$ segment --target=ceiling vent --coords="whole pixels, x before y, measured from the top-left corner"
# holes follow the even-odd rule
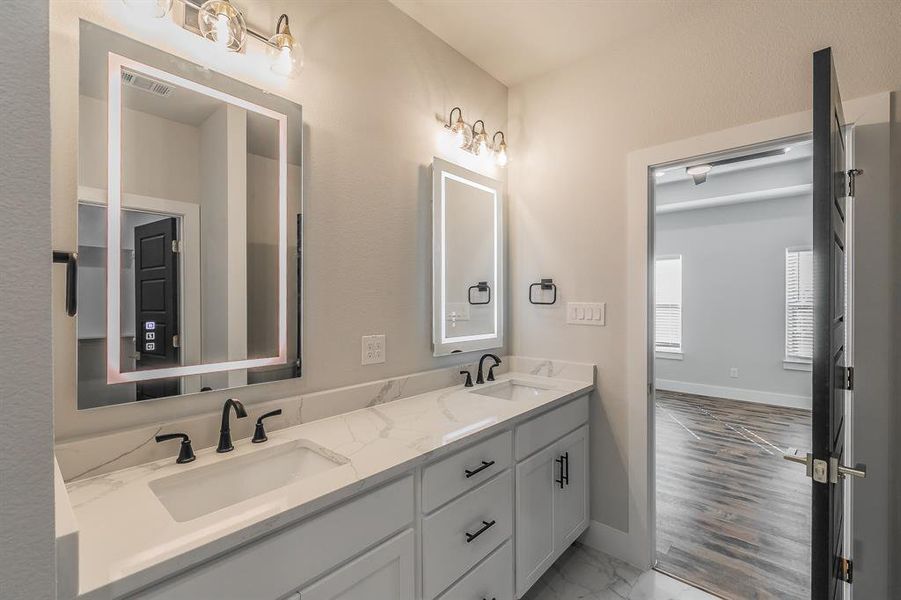
[[[122,70],[122,80],[123,84],[161,97],[169,97],[175,89],[171,86],[144,75],[130,71]]]

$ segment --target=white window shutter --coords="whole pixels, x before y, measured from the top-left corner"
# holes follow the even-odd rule
[[[787,250],[785,260],[785,355],[788,360],[811,360],[813,343],[813,311],[812,250]]]
[[[671,351],[681,351],[682,347],[682,261],[681,257],[674,257],[660,258],[656,260],[655,283],[655,345],[658,350]]]

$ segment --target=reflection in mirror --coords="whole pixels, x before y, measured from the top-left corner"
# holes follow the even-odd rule
[[[83,21],[80,46],[78,234],[79,238],[78,407],[88,408],[240,386],[300,375],[301,110],[300,106]]]
[[[439,356],[454,353],[502,347],[503,305],[503,196],[498,182],[437,158],[433,161],[433,225],[434,245],[433,276],[434,314],[433,335],[434,355]]]

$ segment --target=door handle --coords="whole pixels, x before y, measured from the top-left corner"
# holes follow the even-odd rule
[[[560,478],[555,480],[555,483],[559,484],[561,490],[562,489],[569,484],[569,474],[568,451],[563,453],[560,457],[554,460],[560,465]]]
[[[77,252],[52,251],[52,257],[53,263],[59,263],[66,264],[66,314],[71,317],[77,316],[77,284],[78,256]]]
[[[820,483],[838,483],[839,479],[849,476],[861,478],[866,478],[867,470],[866,465],[858,463],[853,467],[849,467],[839,464],[838,459],[832,456],[828,462],[820,459],[814,459],[811,453],[802,456],[791,454],[783,455],[783,459],[800,464],[805,465],[807,476]]]

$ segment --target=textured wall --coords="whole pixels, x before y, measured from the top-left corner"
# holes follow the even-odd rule
[[[4,3],[4,18],[0,31],[0,116],[0,212],[0,337],[0,427],[0,598],[27,598],[31,600],[51,600],[56,597],[50,351],[50,149],[48,65],[48,10],[46,2],[16,0]]]
[[[119,1],[51,2],[51,70],[53,145],[53,241],[58,245],[74,245],[75,231],[78,21],[80,17],[302,103],[304,115],[305,292],[304,379],[272,383],[240,390],[234,394],[250,403],[417,372],[464,362],[472,357],[431,357],[431,181],[428,168],[434,155],[457,159],[442,152],[436,140],[442,129],[435,116],[459,104],[468,122],[483,117],[491,131],[506,127],[507,89],[387,2],[302,2],[249,0],[242,3],[250,26],[269,32],[282,12],[290,14],[292,31],[304,46],[307,64],[298,78],[287,81],[271,74],[259,43],[249,40],[246,55],[216,53],[211,44],[164,20],[140,19]],[[66,440],[219,410],[226,393],[106,408],[86,413],[75,411],[74,323],[62,314],[62,286],[54,286],[55,397],[57,440]],[[360,366],[360,336],[375,333],[387,335],[387,363],[374,366]]]
[[[621,46],[510,90],[509,121],[518,146],[509,166],[511,289],[520,290],[539,275],[556,277],[563,300],[607,301],[607,327],[566,327],[563,306],[546,311],[530,305],[522,294],[512,297],[512,352],[521,355],[540,355],[598,364],[599,393],[592,402],[593,519],[625,531],[631,509],[627,473],[629,465],[628,414],[625,375],[625,317],[630,304],[644,299],[626,297],[626,155],[631,151],[803,110],[811,107],[811,52],[832,45],[844,98],[852,98],[901,87],[901,5],[896,2],[797,2],[713,3],[701,19],[686,28],[661,28]]]

